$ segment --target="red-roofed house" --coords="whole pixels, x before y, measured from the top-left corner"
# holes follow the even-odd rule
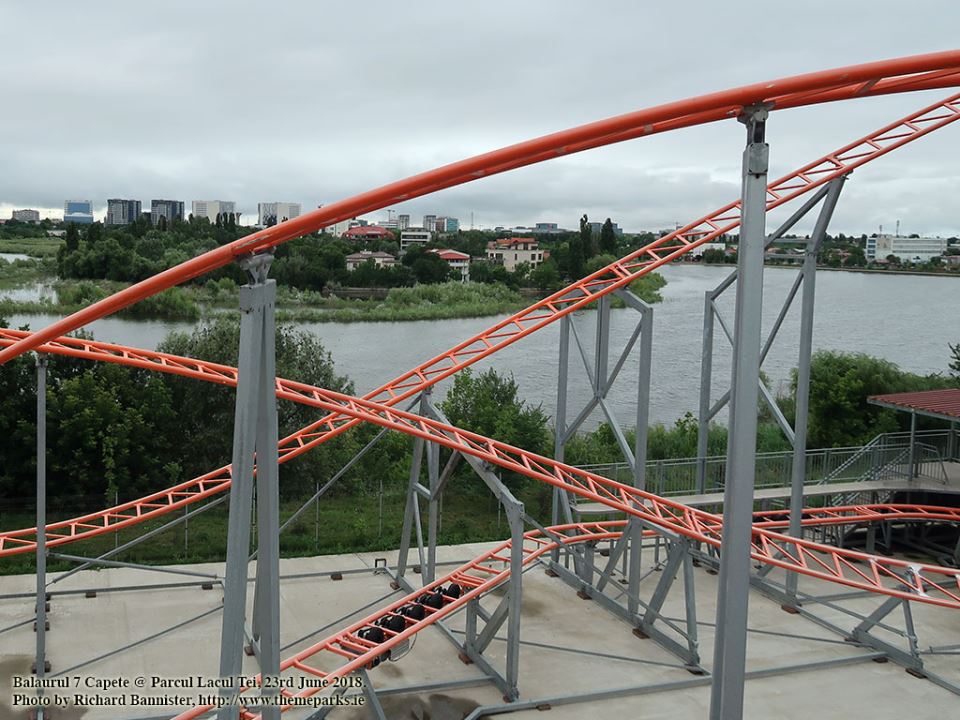
[[[471,257],[469,254],[450,249],[432,249],[427,252],[438,254],[453,270],[459,271],[461,282],[469,282],[470,278],[470,263]]]
[[[487,244],[486,254],[488,261],[497,264],[501,264],[509,271],[514,271],[517,265],[524,262],[528,263],[535,268],[545,260],[544,252],[539,248],[538,241],[532,238],[512,237],[498,239]]]
[[[359,226],[348,229],[341,237],[350,240],[394,240],[395,236],[392,232],[380,226],[374,225],[368,226]]]

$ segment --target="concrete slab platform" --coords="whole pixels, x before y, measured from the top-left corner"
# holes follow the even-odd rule
[[[527,709],[516,712],[520,718],[582,718],[587,712],[649,718],[705,718],[709,704],[709,678],[693,676],[678,658],[649,639],[637,639],[629,626],[592,601],[581,600],[570,586],[533,565],[524,576],[520,686],[521,700],[550,704],[550,711]],[[87,598],[82,594],[53,594],[47,648],[53,672],[84,678],[216,676],[222,589],[202,590],[199,586],[139,589],[157,583],[175,583],[180,579],[129,567],[79,573],[63,583],[63,589],[128,588]],[[960,697],[928,680],[916,678],[894,663],[871,662],[870,651],[844,641],[839,635],[802,615],[786,614],[775,602],[754,591],[750,593],[749,671],[761,673],[808,663],[850,662],[747,680],[745,717],[767,719],[948,717],[955,716]],[[281,589],[282,639],[285,657],[318,641],[368,612],[363,605],[383,605],[398,594],[389,588],[389,576],[372,571],[378,556],[395,565],[396,551],[282,560],[281,571],[286,576]],[[370,671],[370,680],[378,691],[435,683],[438,688],[383,697],[387,718],[460,719],[482,707],[503,705],[501,695],[475,665],[463,665],[453,644],[435,627],[419,635],[409,655]],[[11,676],[28,674],[36,640],[31,625],[0,632],[0,719],[23,720],[28,711],[11,707]],[[950,611],[914,604],[914,620],[921,649],[960,644],[960,616]],[[702,664],[709,668],[712,659],[717,578],[701,568],[694,572]],[[94,708],[53,710],[52,720],[129,720],[174,716],[177,708]],[[883,601],[876,596],[860,595],[804,607],[844,629],[858,624],[848,611],[868,613]],[[956,654],[924,654],[926,668],[960,686],[960,661]],[[0,630],[30,616],[31,602],[26,599],[0,599]],[[462,562],[489,548],[488,543],[437,548],[440,562]],[[640,687],[640,692],[611,699],[566,704],[565,695]],[[682,578],[678,578],[664,607],[665,616],[679,620],[684,612]],[[2,578],[2,593],[32,592],[34,577],[26,575]],[[836,594],[844,588],[803,578],[799,589],[813,595]],[[485,655],[496,668],[504,669],[506,643],[496,638]],[[330,717],[357,720],[374,717],[368,707],[335,710]],[[642,597],[648,597],[661,574],[653,571],[642,583]],[[447,625],[456,637],[464,628],[463,614],[452,616]],[[190,569],[222,575],[222,564],[191,565]],[[136,692],[153,698],[170,691],[146,687]],[[342,580],[302,574],[344,571]],[[257,673],[256,658],[246,657],[243,672]],[[491,610],[500,598],[493,592],[481,604]],[[886,622],[902,630],[902,616],[893,613]],[[309,713],[292,711],[284,717],[303,718]],[[884,637],[903,644],[903,638],[888,632]],[[768,577],[783,581],[781,571]]]

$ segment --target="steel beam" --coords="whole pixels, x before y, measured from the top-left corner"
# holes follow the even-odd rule
[[[240,288],[241,329],[235,416],[226,568],[219,668],[221,678],[235,678],[242,672],[246,594],[250,540],[255,451],[268,458],[263,468],[271,475],[267,465],[276,462],[276,441],[271,445],[257,446],[269,436],[270,419],[264,418],[271,406],[264,401],[268,395],[274,399],[272,406],[275,423],[274,309],[277,284],[266,277],[273,256],[265,255],[243,260],[243,267],[251,276],[251,282]],[[273,518],[275,507],[271,491],[265,483],[258,507],[269,506],[260,515],[261,544],[258,562],[258,581],[255,596],[258,600],[257,630],[269,648],[261,662],[264,676],[279,675],[279,624],[278,545],[271,542],[280,525]],[[228,705],[218,711],[218,720],[237,720],[240,706]],[[230,698],[235,689],[226,687],[220,690],[221,697]],[[276,469],[267,481],[276,485]]]
[[[765,141],[766,107],[746,108],[740,119],[747,128],[747,143],[743,154],[741,228],[738,252],[738,273],[730,418],[724,504],[724,529],[721,554],[717,611],[717,631],[714,656],[714,680],[712,685],[710,720],[735,720],[742,717],[753,500],[756,442],[763,285],[763,257],[765,241],[765,205],[769,148]]]
[[[790,507],[790,536],[802,538],[801,516],[804,500],[803,490],[806,479],[806,453],[809,407],[809,396],[816,283],[816,259],[835,209],[846,178],[843,176],[832,181],[827,187],[828,191],[810,239],[807,244],[801,276],[803,280],[802,289],[800,330],[796,393]],[[795,599],[798,580],[798,574],[787,572],[786,589],[788,597]]]
[[[425,585],[435,580],[436,557],[438,538],[440,473],[439,466],[440,446],[435,443],[427,443],[425,448],[427,463],[427,470],[429,486],[428,510],[427,549],[427,562],[422,572]],[[427,405],[431,404],[432,388],[428,388],[422,395]]]
[[[36,524],[37,529],[36,562],[35,626],[36,630],[35,674],[39,680],[46,676],[46,625],[47,621],[46,608],[46,562],[47,558],[46,539],[46,398],[47,358],[39,353],[36,359],[37,384],[36,395]],[[37,720],[44,720],[46,713],[42,706],[38,706],[36,713]],[[37,690],[39,698],[43,696],[43,688]]]
[[[257,569],[254,599],[252,638],[257,644],[262,675],[266,679],[280,677],[280,665],[279,552],[279,538],[280,530],[279,511],[278,424],[275,388],[276,381],[275,350],[275,304],[276,284],[274,280],[267,280],[265,270],[262,277],[265,298],[260,370],[258,384],[258,411],[256,445],[257,521]],[[280,706],[269,701],[263,708],[262,720],[280,720]],[[279,683],[264,682],[260,694],[273,699],[279,695]]]
[[[401,544],[398,554],[397,575],[402,578],[406,571],[409,553],[411,533],[415,524],[418,532],[418,545],[420,552],[420,560],[421,570],[424,561],[422,546],[422,537],[420,533],[419,502],[417,491],[424,449],[424,440],[418,437],[414,439],[410,473],[401,533]],[[420,401],[420,410],[422,414],[427,406],[425,399],[421,394]]]

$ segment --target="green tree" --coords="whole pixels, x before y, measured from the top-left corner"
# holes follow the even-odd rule
[[[727,254],[722,250],[710,248],[704,251],[701,257],[703,263],[710,264],[721,264],[727,261]]]
[[[490,437],[544,455],[549,449],[549,433],[547,425],[547,417],[539,407],[530,407],[518,396],[518,386],[512,376],[505,377],[490,369],[479,375],[475,375],[469,368],[456,375],[454,383],[441,407],[451,422],[458,427]],[[504,476],[504,480],[516,484],[522,477],[511,473]]]
[[[611,219],[607,218],[602,226],[599,239],[599,252],[608,254],[615,255],[617,251],[617,239]]]
[[[960,384],[960,341],[954,345],[947,344],[951,352],[951,360],[948,366],[951,372],[951,375],[956,383]]]
[[[552,258],[548,258],[534,269],[530,274],[530,279],[537,288],[543,291],[553,290],[559,287],[561,279],[559,271],[556,263]]]
[[[171,376],[163,376],[170,389],[173,405],[177,408],[178,442],[188,450],[181,461],[185,471],[192,476],[222,465],[231,455],[235,392],[232,388]],[[276,364],[278,377],[291,378],[312,385],[352,394],[353,386],[347,377],[336,374],[331,355],[314,336],[280,323],[276,336]],[[173,333],[159,347],[162,352],[199,358],[233,366],[237,365],[239,342],[239,325],[234,318],[222,317],[197,327],[191,334]],[[356,448],[350,437],[325,445],[285,466],[281,474],[284,492],[297,494],[313,486],[315,478],[330,476],[345,463]],[[313,422],[323,413],[315,408],[282,401],[278,406],[278,418],[281,437]]]
[[[572,235],[568,243],[567,264],[567,268],[570,278],[575,280],[584,276],[584,268],[587,252],[586,248],[592,241],[587,216],[585,213],[580,220],[580,233]]]
[[[865,267],[867,263],[866,255],[863,249],[857,246],[854,246],[849,249],[849,255],[843,262],[844,267]]]
[[[900,430],[900,420],[895,412],[868,404],[867,397],[881,394],[932,389],[946,387],[949,381],[939,375],[921,376],[904,371],[892,362],[859,353],[847,353],[832,351],[819,351],[812,357],[811,370],[808,447],[838,447],[864,444],[880,433]],[[794,370],[792,384],[795,395],[796,387],[796,370]]]
[[[409,267],[418,282],[428,284],[445,282],[450,277],[450,267],[437,253],[429,252],[420,247],[415,246],[408,249],[402,260],[403,264]]]
[[[75,223],[69,223],[65,235],[65,248],[67,252],[71,252],[75,251],[79,248],[80,238],[80,233]]]

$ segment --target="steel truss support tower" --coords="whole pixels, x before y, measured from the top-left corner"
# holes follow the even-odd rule
[[[465,460],[487,486],[501,504],[506,514],[511,536],[510,567],[511,571],[506,595],[492,612],[487,612],[475,600],[467,604],[465,640],[461,644],[448,633],[460,652],[462,661],[476,664],[501,691],[506,702],[514,702],[518,697],[522,579],[524,564],[524,522],[532,519],[524,512],[524,506],[511,492],[487,463],[470,455],[453,453],[441,472],[439,465],[439,445],[417,438],[414,444],[397,569],[395,589],[410,586],[404,578],[411,548],[410,535],[415,530],[420,560],[420,573],[424,586],[435,580],[439,500],[461,457]],[[507,627],[506,671],[502,674],[482,655],[505,623]],[[450,424],[445,415],[431,400],[431,394],[428,390],[420,395],[420,410],[422,415]],[[420,502],[421,496],[428,501],[428,525],[426,546],[423,538]],[[427,461],[428,488],[420,482],[425,456]],[[478,628],[478,619],[484,622],[482,629]]]
[[[570,315],[561,318],[558,376],[557,408],[555,418],[555,458],[563,462],[565,445],[598,408],[608,423],[631,472],[632,486],[645,490],[653,325],[653,307],[628,290],[618,290],[613,293],[638,314],[639,319],[624,348],[611,369],[610,364],[611,315],[610,296],[604,296],[597,302],[595,339],[592,363]],[[608,400],[613,391],[614,384],[639,339],[639,367],[635,422],[635,439],[632,447]],[[611,557],[625,556],[628,582],[628,610],[633,617],[638,613],[642,531],[641,523],[631,517],[628,529],[619,542],[630,546],[625,555],[623,546],[611,551]],[[571,423],[567,424],[571,338],[578,351],[592,391],[592,396]],[[553,495],[552,524],[573,523],[576,509],[567,493],[555,487]],[[586,548],[569,548],[580,574],[588,582],[591,563],[587,563],[583,554]],[[550,554],[555,564],[559,559],[559,549]]]
[[[770,247],[819,205],[820,210],[804,251],[802,267],[785,299],[760,353],[760,365],[765,361],[781,329],[788,312],[799,293],[801,297],[800,332],[797,366],[798,370],[794,424],[792,428],[776,404],[772,390],[759,378],[758,387],[762,397],[793,448],[790,509],[790,535],[802,538],[801,513],[803,505],[803,490],[806,479],[806,452],[816,275],[816,261],[847,177],[841,175],[822,188],[766,239],[765,247]],[[739,272],[735,270],[714,289],[705,293],[698,439],[697,491],[701,493],[713,491],[714,483],[708,483],[707,453],[710,422],[729,401],[731,392],[726,393],[711,405],[713,339],[717,320],[724,334],[732,344],[733,338],[717,307],[717,299],[736,282]],[[792,610],[797,607],[797,573],[787,573],[785,592],[781,593],[785,609]],[[760,574],[768,572],[773,566],[765,566]]]
[[[277,448],[278,436],[275,384],[275,310],[276,282],[267,278],[273,255],[256,255],[241,262],[252,281],[240,288],[241,331],[234,431],[226,572],[224,584],[224,605],[220,653],[220,678],[237,677],[241,674],[245,629],[245,610],[254,477],[257,485],[258,550],[251,646],[258,657],[263,677],[279,676],[280,652],[279,639],[279,505]],[[236,720],[239,715],[239,705],[228,705],[219,711],[217,720]],[[280,706],[266,704],[263,708],[263,720],[279,720]],[[262,694],[268,696],[278,693],[278,685],[264,682]],[[237,691],[233,688],[223,688],[220,696],[229,697]]]
[[[801,335],[808,332],[810,337],[801,339],[798,363],[798,371],[809,370],[811,350],[816,258],[821,246],[847,176],[840,176],[829,183],[810,198],[775,231],[768,236],[765,247],[770,247],[822,202],[813,233],[807,242],[804,255],[804,264],[786,298],[761,352],[760,363],[764,362],[801,287],[802,291]],[[730,391],[724,393],[715,403],[711,403],[712,378],[715,330],[718,321],[724,335],[732,343],[733,337],[717,306],[717,299],[736,282],[739,273],[735,270],[713,289],[705,293],[701,366],[698,437],[697,492],[701,494],[715,490],[719,483],[710,482],[708,466],[708,436],[710,422],[730,401]],[[799,427],[791,428],[775,404],[772,390],[758,380],[761,393],[791,444],[796,445],[795,436]],[[805,392],[799,378],[797,390]],[[798,406],[798,419],[802,410]],[[804,420],[806,411],[803,407]]]
[[[743,716],[743,704],[746,640],[756,443],[765,231],[765,205],[769,151],[765,138],[766,107],[746,108],[740,119],[748,130],[742,165],[741,227],[738,251],[738,269],[730,416],[723,519],[724,527],[721,550],[710,716],[711,720],[735,720]]]

